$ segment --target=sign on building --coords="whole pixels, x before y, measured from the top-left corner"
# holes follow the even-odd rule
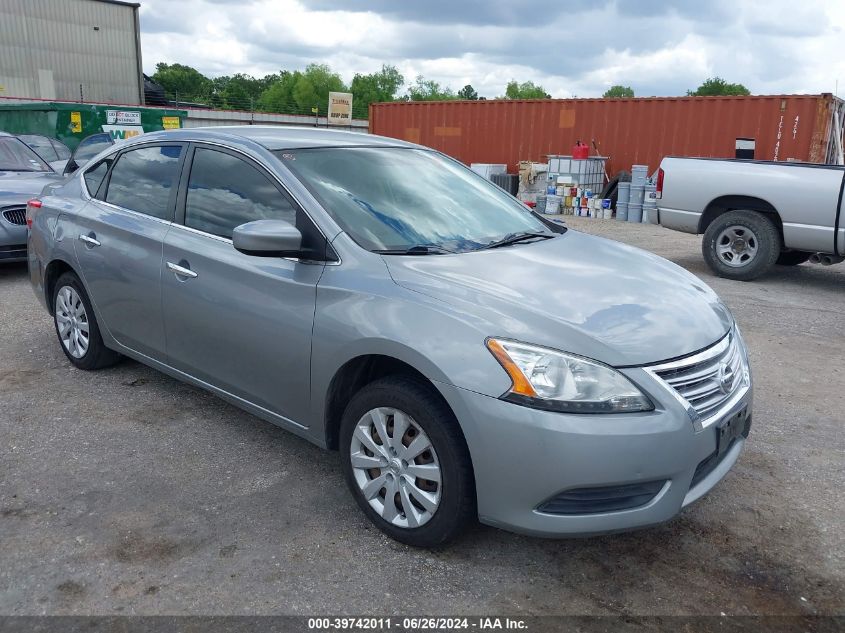
[[[328,117],[328,124],[333,125],[350,125],[352,121],[352,100],[353,96],[351,93],[329,92]]]

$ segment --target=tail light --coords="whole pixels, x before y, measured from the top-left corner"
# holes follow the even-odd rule
[[[32,229],[33,220],[36,214],[38,209],[42,208],[42,202],[37,199],[32,199],[27,202],[26,211],[26,223],[28,228]]]
[[[665,171],[661,168],[659,168],[658,173],[656,187],[656,199],[662,199],[662,194],[664,183],[664,177]]]

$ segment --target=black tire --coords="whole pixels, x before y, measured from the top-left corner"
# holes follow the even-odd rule
[[[813,253],[801,251],[782,251],[776,261],[776,265],[787,266],[796,266],[807,261]]]
[[[713,272],[720,277],[743,281],[753,280],[770,270],[775,263],[781,251],[781,239],[777,228],[765,215],[754,211],[738,210],[728,212],[719,216],[707,227],[702,244],[702,251],[705,261]],[[731,266],[719,256],[717,241],[724,232],[734,227],[744,233],[747,241],[753,240],[757,253],[746,262],[736,266]]]
[[[340,444],[341,466],[350,491],[361,509],[376,526],[391,538],[414,547],[435,548],[446,544],[459,536],[469,523],[477,518],[474,479],[468,448],[457,421],[449,407],[433,387],[415,378],[403,376],[391,376],[369,383],[351,399],[342,417],[340,432]],[[368,502],[355,478],[351,446],[356,426],[366,413],[378,407],[388,407],[407,413],[430,439],[440,467],[441,479],[439,486],[440,502],[430,519],[419,527],[401,527],[387,521]],[[379,493],[384,504],[387,489],[383,488]]]
[[[114,364],[121,358],[120,354],[106,347],[103,342],[90,300],[84,287],[76,274],[71,272],[66,272],[60,276],[54,287],[52,300],[54,324],[60,347],[68,359],[75,367],[85,370],[94,370],[106,367]],[[71,288],[82,301],[89,330],[87,351],[79,357],[74,356],[63,343],[57,313],[59,295],[65,287]]]

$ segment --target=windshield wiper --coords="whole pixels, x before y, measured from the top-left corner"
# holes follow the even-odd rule
[[[496,248],[529,240],[539,238],[546,239],[555,237],[555,234],[535,232],[519,232],[508,234],[502,238],[489,243],[478,250],[482,250]]]
[[[435,244],[421,244],[402,249],[386,249],[374,250],[375,253],[391,255],[425,255],[453,253],[455,252]]]

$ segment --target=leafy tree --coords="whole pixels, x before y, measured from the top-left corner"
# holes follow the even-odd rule
[[[212,90],[212,81],[192,67],[176,63],[170,64],[161,62],[156,65],[156,72],[152,75],[151,79],[163,87],[168,98],[174,99],[178,97],[179,101],[202,101],[208,99]]]
[[[415,83],[408,88],[409,96],[411,101],[440,101],[456,99],[455,93],[448,87],[443,87],[437,82],[433,80],[427,80],[421,75],[416,78]]]
[[[213,90],[212,103],[215,107],[227,109],[250,109],[255,106],[263,92],[277,79],[279,75],[268,75],[263,78],[255,78],[249,75],[241,74],[236,74],[232,76],[223,76],[212,79]]]
[[[739,95],[751,95],[750,91],[743,85],[738,83],[729,83],[719,77],[712,77],[703,82],[695,91],[687,91],[687,96],[716,96]]]
[[[293,98],[300,112],[310,112],[311,108],[316,106],[322,116],[327,113],[329,92],[335,91],[344,92],[349,90],[338,74],[332,72],[329,66],[324,64],[309,64],[304,72],[298,77],[293,88]]]
[[[368,107],[370,103],[396,101],[397,93],[404,83],[404,76],[392,65],[383,65],[380,71],[366,75],[356,74],[351,83],[351,91],[353,95],[353,110],[356,116],[366,117],[368,113]]]
[[[476,90],[468,83],[465,87],[458,91],[457,96],[459,99],[470,100],[478,100],[479,96]]]
[[[631,87],[619,85],[613,85],[603,94],[603,98],[631,98],[635,96],[633,89]]]
[[[257,104],[258,109],[265,112],[286,113],[297,113],[300,112],[293,96],[294,88],[302,75],[301,71],[282,71],[275,77],[277,77],[262,93],[259,98]]]
[[[515,80],[511,80],[507,85],[504,98],[509,99],[550,99],[551,97],[542,86],[535,84],[531,81],[520,83]]]

